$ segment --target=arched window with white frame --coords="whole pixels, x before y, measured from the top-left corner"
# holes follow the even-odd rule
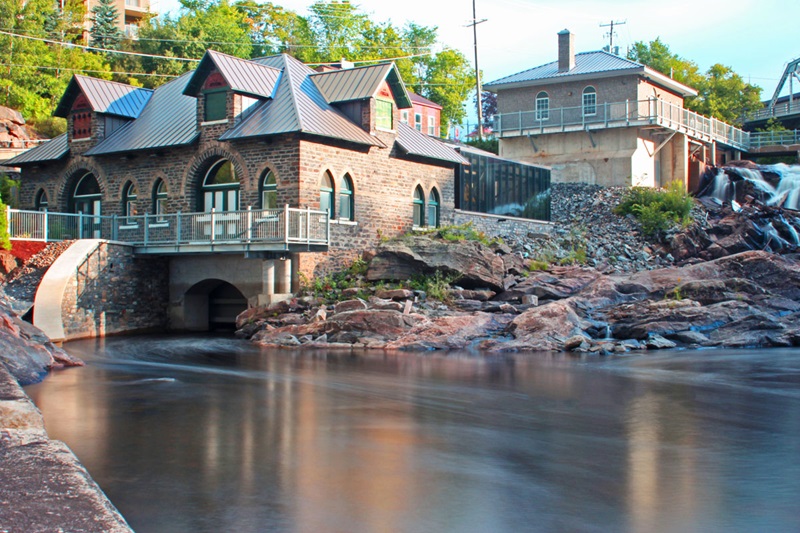
[[[587,86],[583,91],[582,100],[583,116],[595,116],[597,111],[597,96],[595,88],[592,86]]]
[[[537,121],[544,121],[549,120],[549,97],[548,92],[542,91],[537,94],[535,102],[535,117]]]

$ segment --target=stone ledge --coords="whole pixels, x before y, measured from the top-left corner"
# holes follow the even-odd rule
[[[123,518],[68,447],[63,442],[48,440],[40,412],[2,365],[0,365],[0,532],[32,533],[62,531],[75,531],[105,533],[133,533]]]

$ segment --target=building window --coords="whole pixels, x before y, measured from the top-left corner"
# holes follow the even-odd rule
[[[227,91],[221,91],[205,92],[205,107],[204,120],[207,122],[222,120],[227,119]]]
[[[352,180],[349,174],[345,174],[341,181],[339,193],[340,197],[339,206],[339,219],[354,221],[354,209],[353,186]]]
[[[165,215],[167,211],[167,189],[164,180],[159,178],[156,181],[153,188],[153,213],[158,217],[157,221],[163,221],[164,219],[163,215]]]
[[[595,87],[589,86],[583,90],[582,105],[583,103],[583,116],[592,116],[596,115],[597,100]]]
[[[331,219],[335,218],[334,199],[333,179],[330,172],[326,171],[321,180],[320,189],[320,210],[328,212]]]
[[[421,186],[417,186],[414,190],[413,199],[413,227],[424,227],[424,194]]]
[[[260,184],[261,190],[261,209],[276,209],[278,200],[277,195],[277,181],[274,174],[275,173],[268,169],[264,173]]]
[[[235,169],[231,162],[223,159],[213,164],[207,173],[201,187],[202,209],[205,212],[209,212],[213,209],[217,211],[234,211],[238,209],[239,199],[239,184],[236,176]]]
[[[42,189],[40,189],[37,194],[35,200],[35,209],[39,211],[48,211],[48,198],[46,192]]]
[[[427,208],[427,222],[429,226],[439,227],[440,223],[440,212],[439,205],[440,199],[439,194],[435,187],[434,187],[429,194]]]
[[[382,100],[376,100],[376,119],[375,124],[377,128],[389,130],[393,129],[393,102]]]
[[[414,124],[414,128],[419,131],[422,131],[422,114],[420,113],[415,113],[414,118],[415,120]]]
[[[401,122],[407,124],[408,124],[409,116],[409,111],[407,110],[402,110],[401,113]]]
[[[92,215],[101,215],[101,191],[97,179],[91,172],[86,172],[77,182],[70,200],[73,213],[80,213]]]
[[[435,121],[435,117],[433,116],[429,116],[428,119],[428,135],[433,136],[437,135],[436,134]]]
[[[128,181],[123,188],[122,201],[122,209],[124,217],[132,217],[136,215],[137,188],[132,182]],[[132,223],[135,221],[126,218],[125,223]]]
[[[538,93],[536,98],[535,105],[535,116],[536,120],[540,121],[544,121],[549,120],[549,96],[547,92],[542,91]]]

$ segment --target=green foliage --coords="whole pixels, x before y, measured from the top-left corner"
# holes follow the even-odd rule
[[[15,180],[5,174],[0,174],[0,201],[9,206],[14,207],[14,198],[12,198],[12,188],[16,188],[17,192],[19,190],[20,182],[19,180]]]
[[[701,73],[696,63],[685,59],[672,52],[659,38],[649,43],[638,42],[633,45],[628,54],[628,58],[637,61],[698,90],[698,96],[686,98],[684,103],[685,107],[698,113],[716,118],[734,125],[741,125],[743,117],[747,114],[762,107],[760,96],[761,88],[748,83],[729,67],[719,64],[712,65],[705,73]]]
[[[432,275],[418,276],[408,282],[408,287],[412,290],[417,290],[424,291],[427,297],[436,300],[446,303],[451,302],[450,288],[452,283],[454,283],[462,276],[459,274],[445,274],[438,270]]]
[[[67,123],[64,118],[51,116],[39,119],[34,119],[27,121],[27,125],[41,135],[49,138],[53,138],[65,132],[66,132]]]
[[[92,46],[107,49],[115,49],[123,37],[122,32],[118,29],[119,14],[114,0],[98,0],[91,11],[92,15],[91,19],[92,23],[90,31],[90,42]]]
[[[635,187],[631,189],[619,205],[614,208],[615,213],[622,216],[630,214],[634,215],[641,226],[643,234],[651,238],[659,237],[664,232],[677,224],[688,225],[691,221],[691,210],[695,201],[687,193],[682,183],[676,181],[669,184],[666,190],[662,190],[644,187]]]
[[[495,154],[499,154],[499,141],[496,139],[481,139],[476,137],[466,141],[466,144],[473,146],[479,149],[487,151]]]
[[[8,230],[8,223],[6,211],[8,207],[2,202],[0,202],[0,248],[6,250],[11,250],[11,245],[10,238]]]
[[[781,132],[790,131],[782,123],[777,117],[770,117],[762,128],[757,128],[756,131],[761,132]]]
[[[451,225],[434,228],[419,229],[405,235],[402,238],[421,235],[427,235],[442,239],[451,242],[469,241],[478,242],[487,246],[503,242],[501,238],[489,238],[485,233],[474,228],[472,222],[468,222],[460,225]]]

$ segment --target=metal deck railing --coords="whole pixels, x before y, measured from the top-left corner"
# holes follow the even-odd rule
[[[746,120],[748,122],[752,122],[762,120],[767,120],[771,118],[779,118],[794,115],[800,115],[800,99],[790,102],[776,103],[774,107],[772,108],[767,107],[753,112],[747,115]]]
[[[607,103],[599,103],[591,108],[583,106],[513,112],[494,115],[494,133],[500,137],[557,133],[571,131],[590,130],[647,125],[658,125],[668,129],[684,133],[694,138],[721,143],[740,150],[746,150],[749,145],[749,133],[714,118],[709,118],[669,102],[656,98],[644,100]]]
[[[800,145],[800,130],[788,130],[784,131],[776,131],[754,132],[750,132],[750,149],[757,149],[772,146],[781,146]]]
[[[191,248],[227,245],[274,244],[289,250],[290,245],[329,246],[329,219],[327,211],[285,207],[281,209],[230,211],[220,211],[131,216],[127,217],[61,213],[7,209],[9,234],[12,239],[55,241],[90,238],[106,239],[125,242],[141,248],[170,246]]]

